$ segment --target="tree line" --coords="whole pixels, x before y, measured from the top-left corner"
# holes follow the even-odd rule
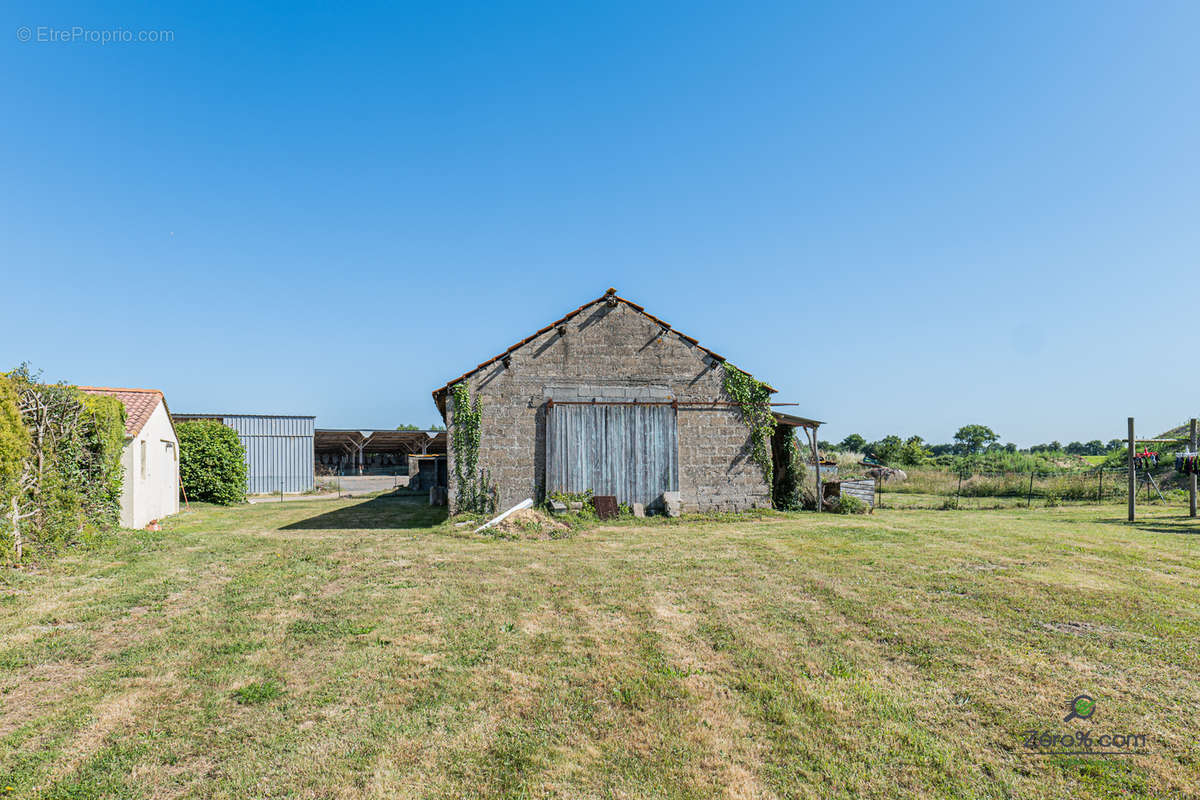
[[[1001,443],[999,435],[989,426],[981,424],[969,424],[958,428],[951,443],[926,443],[921,436],[902,437],[897,435],[890,435],[876,441],[869,441],[859,434],[850,434],[838,443],[822,441],[818,444],[822,450],[829,452],[848,452],[861,453],[889,465],[918,466],[942,457],[969,457],[990,454],[1004,454],[1105,456],[1115,452],[1125,453],[1126,442],[1115,438],[1106,443],[1097,439],[1085,443],[1076,441],[1064,445],[1058,441],[1036,444],[1022,450],[1013,443]]]

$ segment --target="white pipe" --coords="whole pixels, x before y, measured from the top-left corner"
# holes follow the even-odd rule
[[[473,533],[478,533],[502,521],[516,511],[532,507],[534,501],[530,498],[527,498],[511,508],[476,529]]]

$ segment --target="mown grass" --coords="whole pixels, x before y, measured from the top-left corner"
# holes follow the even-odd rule
[[[20,797],[388,798],[395,797],[1195,797],[1200,771],[1195,725],[1200,525],[1158,511],[1127,527],[1116,507],[963,512],[879,511],[866,518],[807,514],[623,524],[576,531],[568,538],[536,541],[473,537],[424,505],[380,498],[195,509],[169,521],[160,534],[128,533],[105,546],[0,578],[0,780]],[[1021,731],[1082,726],[1148,734],[1148,755],[1108,759],[1029,755],[1021,745]],[[1085,691],[1099,702],[1091,723],[1062,723],[1065,701]]]

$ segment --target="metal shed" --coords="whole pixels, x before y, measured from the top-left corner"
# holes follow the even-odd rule
[[[220,421],[237,433],[245,449],[248,472],[248,492],[252,494],[287,493],[302,493],[314,489],[314,438],[315,416],[242,414],[173,414],[175,421],[208,419]]]

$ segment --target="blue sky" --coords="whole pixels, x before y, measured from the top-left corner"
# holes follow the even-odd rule
[[[981,421],[1015,443],[1119,437],[1128,414],[1155,433],[1198,411],[1195,299],[1200,295],[1200,6],[1189,3],[872,4],[544,3],[321,5],[7,3],[0,38],[0,272],[5,290],[0,366],[29,360],[54,380],[163,388],[174,411],[311,412],[327,427],[382,427],[437,419],[429,391],[610,286],[777,387],[800,413],[829,421],[822,438],[897,433],[946,441],[960,424]],[[174,42],[48,42],[40,29],[172,30]]]

